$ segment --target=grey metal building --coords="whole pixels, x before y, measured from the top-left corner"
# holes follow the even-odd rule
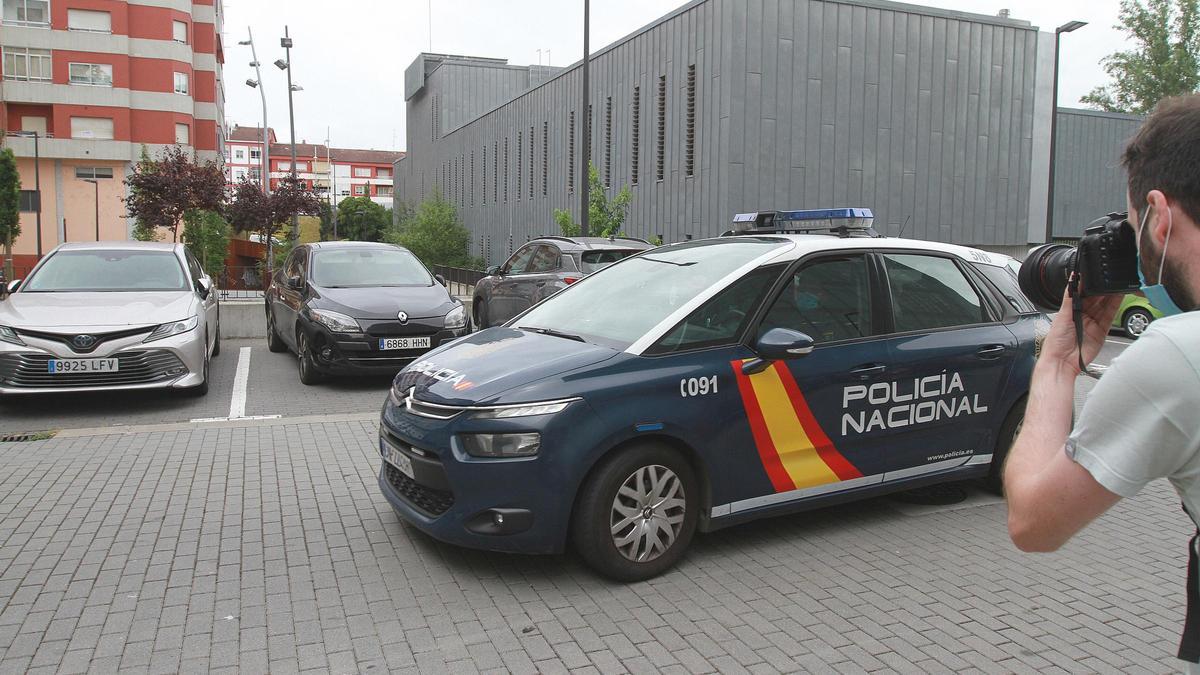
[[[634,193],[625,233],[669,242],[716,235],[729,227],[733,213],[765,209],[864,206],[874,209],[877,228],[888,234],[953,242],[1018,253],[1045,238],[1047,201],[1053,37],[1022,21],[874,0],[695,0],[592,55],[591,158],[609,191],[628,185]],[[554,233],[553,209],[568,208],[578,221],[581,148],[584,140],[580,63],[564,69],[513,66],[502,60],[423,54],[406,69],[407,156],[396,164],[397,194],[415,204],[436,188],[454,202],[473,235],[473,252],[496,264],[530,237]]]
[[[1075,109],[1059,108],[1056,130],[1057,141],[1056,146],[1053,234],[1053,238],[1078,238],[1089,222],[1110,212],[1126,210],[1126,175],[1120,164],[1120,157],[1125,145],[1137,130],[1143,119],[1139,116]]]

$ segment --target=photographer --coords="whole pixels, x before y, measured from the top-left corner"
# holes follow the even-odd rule
[[[1024,551],[1053,551],[1123,497],[1132,496],[1153,479],[1168,477],[1193,520],[1200,521],[1200,337],[1200,312],[1193,312],[1200,297],[1200,113],[1200,95],[1163,99],[1128,145],[1121,160],[1128,173],[1128,222],[1134,226],[1143,294],[1168,317],[1157,321],[1114,362],[1093,390],[1072,430],[1073,393],[1081,362],[1088,363],[1098,355],[1121,300],[1120,294],[1083,297],[1083,338],[1081,355],[1072,317],[1072,298],[1066,298],[1052,325],[1035,368],[1023,428],[1011,450],[1004,474],[1009,510],[1008,525],[1013,542]],[[1200,660],[1200,603],[1197,538],[1191,539],[1187,577],[1187,615],[1179,655],[1193,671]]]

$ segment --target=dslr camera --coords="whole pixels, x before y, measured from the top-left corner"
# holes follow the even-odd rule
[[[1085,230],[1077,245],[1046,244],[1033,249],[1019,268],[1018,281],[1022,292],[1036,305],[1048,311],[1056,311],[1061,307],[1064,293],[1069,287],[1071,297],[1077,299],[1098,295],[1131,293],[1140,290],[1141,283],[1138,273],[1137,248],[1134,230],[1127,219],[1127,212],[1111,213],[1092,222]]]

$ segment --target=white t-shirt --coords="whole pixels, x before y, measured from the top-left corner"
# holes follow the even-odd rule
[[[1104,487],[1123,497],[1131,497],[1152,480],[1166,477],[1176,489],[1193,520],[1200,523],[1200,311],[1159,319],[1112,363],[1089,396],[1067,442],[1067,453]]]

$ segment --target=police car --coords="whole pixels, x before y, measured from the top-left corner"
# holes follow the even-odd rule
[[[696,530],[710,531],[740,522],[945,481],[982,477],[997,485],[1002,459],[1021,421],[1033,366],[1035,334],[1046,321],[1020,293],[1008,257],[959,246],[874,236],[869,209],[750,213],[738,218],[735,235],[658,247],[591,275],[507,322],[436,349],[398,374],[381,416],[379,487],[401,518],[441,541],[474,548],[527,553],[558,553],[571,541],[588,564],[611,578],[637,581],[660,573],[679,560]]]

